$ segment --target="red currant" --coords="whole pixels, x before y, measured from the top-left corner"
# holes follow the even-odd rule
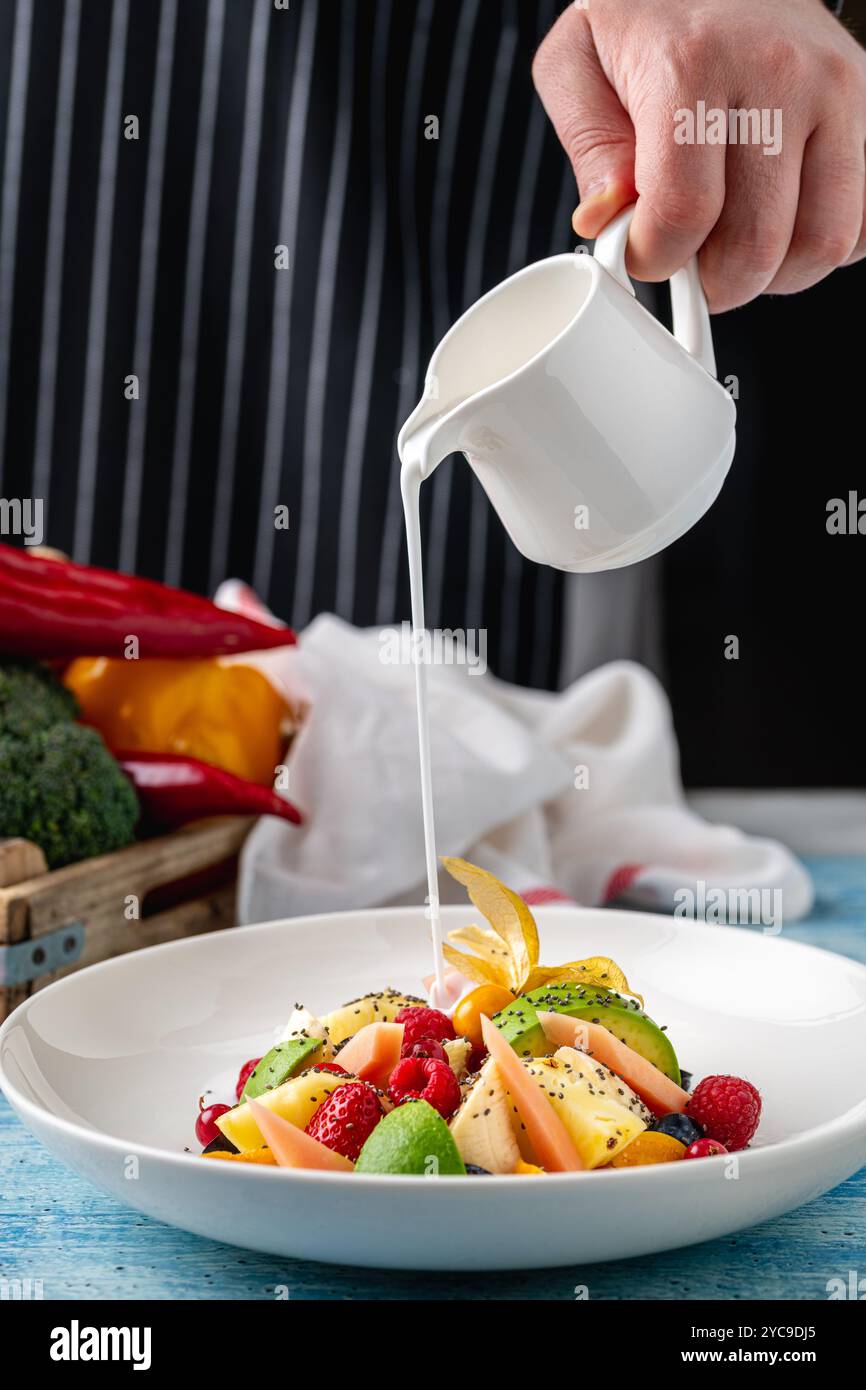
[[[717,1140],[707,1137],[703,1137],[696,1140],[687,1147],[683,1157],[685,1159],[701,1158],[728,1153],[728,1149]]]
[[[218,1103],[205,1106],[203,1095],[199,1100],[199,1112],[195,1122],[195,1133],[200,1143],[205,1147],[220,1134],[216,1120],[231,1109],[229,1105]]]

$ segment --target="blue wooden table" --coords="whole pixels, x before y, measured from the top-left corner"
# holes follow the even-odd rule
[[[628,1261],[555,1270],[457,1276],[370,1271],[269,1258],[191,1236],[130,1211],[63,1168],[26,1134],[0,1097],[0,1279],[41,1279],[45,1299],[273,1299],[275,1285],[286,1286],[292,1299],[574,1299],[576,1286],[586,1285],[591,1299],[827,1299],[827,1280],[855,1270],[866,1276],[866,1169],[832,1193],[791,1214],[738,1235],[687,1249]],[[824,858],[807,860],[817,888],[817,905],[809,920],[785,928],[785,934],[866,961],[866,858]]]

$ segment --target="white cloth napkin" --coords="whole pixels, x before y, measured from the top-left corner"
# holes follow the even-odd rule
[[[812,887],[804,868],[782,845],[705,822],[688,809],[679,777],[677,750],[667,698],[655,678],[636,664],[616,661],[581,679],[561,694],[524,691],[462,665],[434,664],[428,670],[438,853],[463,856],[488,868],[533,902],[618,903],[718,921],[751,919],[773,931],[809,910]],[[242,922],[425,899],[424,862],[413,666],[382,659],[393,653],[380,631],[360,631],[329,615],[322,615],[300,636],[299,645],[249,657],[293,698],[307,698],[311,713],[290,751],[288,793],[308,817],[302,828],[264,817],[247,840],[241,863],[239,910]],[[444,875],[439,882],[442,901],[462,901],[462,891]]]

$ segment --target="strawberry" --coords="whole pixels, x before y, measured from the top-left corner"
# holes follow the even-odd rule
[[[366,1082],[349,1082],[335,1089],[315,1112],[306,1127],[306,1133],[327,1147],[354,1162],[369,1135],[383,1117],[383,1109],[375,1089]]]

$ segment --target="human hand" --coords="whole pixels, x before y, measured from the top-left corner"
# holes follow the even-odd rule
[[[713,313],[737,307],[764,292],[793,293],[816,283],[836,268],[866,256],[866,52],[818,0],[679,0],[579,0],[561,15],[536,52],[532,74],[540,97],[573,166],[582,199],[573,221],[576,234],[592,239],[618,211],[638,197],[629,240],[628,269],[637,279],[666,280],[697,251],[703,285]],[[759,143],[679,143],[689,135],[687,111],[696,116],[693,134],[701,135],[700,102],[709,120],[712,110],[764,113]]]

